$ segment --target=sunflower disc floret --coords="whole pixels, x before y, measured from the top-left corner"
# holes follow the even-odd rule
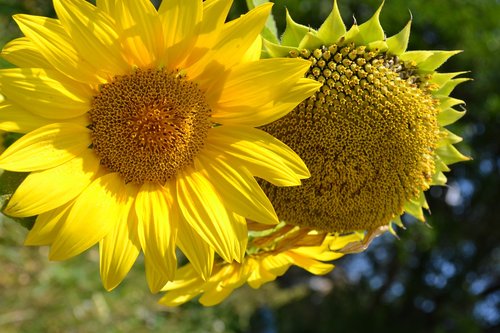
[[[137,69],[132,74],[116,77],[108,83],[101,86],[98,94],[94,97],[89,114],[93,149],[100,158],[101,163],[112,171],[120,173],[125,181],[141,184],[147,181],[163,183],[174,176],[187,165],[193,164],[194,158],[203,146],[209,129],[212,125],[210,118],[211,109],[204,99],[204,95],[195,83],[187,80],[176,72],[168,72],[164,69],[148,70]]]
[[[279,188],[264,184],[264,189],[272,199],[279,217],[290,223],[335,232],[379,227],[402,214],[405,202],[417,198],[422,190],[428,189],[435,169],[433,154],[439,140],[438,105],[425,88],[416,86],[415,77],[409,74],[412,70],[396,58],[366,50],[364,46],[356,47],[354,43],[339,47],[335,44],[310,51],[304,49],[298,56],[310,60],[313,64],[306,76],[324,84],[320,91],[302,103],[289,115],[262,128],[296,149],[302,158],[309,163],[312,178],[305,180],[303,186],[295,188]],[[331,221],[335,221],[335,228],[330,227]]]

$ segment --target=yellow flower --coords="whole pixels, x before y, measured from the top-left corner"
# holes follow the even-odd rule
[[[428,208],[424,193],[432,185],[443,185],[447,182],[443,172],[449,171],[448,165],[460,161],[468,160],[453,145],[462,139],[443,127],[457,121],[463,114],[452,107],[464,103],[448,96],[455,86],[466,79],[454,77],[462,73],[437,73],[435,69],[458,51],[406,51],[410,32],[410,22],[401,32],[387,39],[379,21],[380,7],[370,20],[360,25],[355,24],[347,31],[335,0],[332,12],[318,30],[297,24],[287,13],[287,27],[279,44],[266,40],[264,44],[270,57],[296,57],[310,60],[311,65],[306,76],[321,83],[322,87],[316,94],[304,101],[288,115],[262,128],[287,144],[303,158],[312,175],[301,187],[281,188],[262,182],[263,189],[271,200],[280,219],[292,224],[333,232],[345,232],[355,230],[376,230],[394,222],[401,224],[400,217],[405,211],[424,222],[422,208]]]
[[[105,288],[111,289],[118,285],[130,269],[141,249],[145,255],[146,271],[150,289],[156,292],[176,275],[176,247],[180,248],[192,264],[196,272],[206,279],[210,276],[215,252],[226,261],[242,261],[247,243],[246,218],[268,224],[277,224],[278,220],[272,206],[255,180],[257,176],[277,185],[299,185],[309,174],[301,159],[281,142],[256,127],[278,119],[318,89],[318,82],[302,78],[310,63],[296,59],[275,59],[259,60],[261,49],[260,33],[270,12],[270,4],[262,5],[236,20],[224,23],[232,0],[164,0],[157,11],[149,0],[98,1],[96,6],[82,0],[53,0],[58,19],[24,15],[14,17],[25,36],[9,43],[1,52],[4,58],[20,68],[0,70],[0,89],[5,98],[0,107],[0,130],[27,133],[0,156],[0,169],[30,173],[14,194],[5,210],[6,215],[19,217],[39,215],[26,240],[26,245],[51,245],[49,257],[54,260],[64,260],[78,254],[99,242],[101,274]]]
[[[178,269],[175,281],[168,283],[162,290],[168,292],[158,303],[168,306],[178,306],[202,294],[198,301],[205,306],[215,305],[221,302],[231,294],[233,290],[240,287],[246,283],[253,288],[258,288],[263,284],[273,280],[282,275],[293,265],[300,267],[316,275],[322,275],[331,271],[335,266],[323,261],[330,261],[342,257],[345,248],[353,249],[363,244],[364,240],[364,233],[353,233],[346,235],[335,235],[289,225],[282,222],[276,228],[256,223],[249,223],[249,242],[246,256],[241,263],[235,262],[230,263],[219,261],[215,264],[212,275],[208,280],[203,280],[190,263]]]

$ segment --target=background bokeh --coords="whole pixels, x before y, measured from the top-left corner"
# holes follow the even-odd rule
[[[149,295],[141,261],[137,263],[132,272],[117,289],[109,293],[102,288],[98,270],[98,251],[94,248],[77,258],[61,263],[47,261],[47,248],[29,248],[21,246],[27,230],[4,218],[0,222],[0,332],[251,332],[262,333],[285,332],[468,332],[500,332],[500,157],[500,98],[499,93],[500,2],[496,0],[386,0],[381,16],[382,23],[388,35],[398,32],[413,15],[413,24],[409,49],[457,49],[465,51],[451,59],[440,70],[449,72],[466,71],[473,81],[460,85],[452,95],[466,101],[468,114],[451,129],[466,139],[458,147],[474,160],[453,166],[447,187],[433,188],[427,194],[432,213],[427,215],[428,225],[406,219],[407,230],[398,230],[399,240],[389,235],[378,238],[366,253],[344,257],[330,275],[316,278],[298,269],[292,269],[286,276],[256,291],[246,287],[239,290],[218,307],[204,308],[194,301],[178,308],[167,308],[156,305],[159,295]],[[318,28],[331,9],[332,0],[275,0],[274,15],[282,32],[285,4],[297,22]],[[53,16],[51,1],[45,0],[0,0],[0,46],[20,34],[10,16],[17,13]],[[380,4],[381,0],[339,0],[340,10],[347,24],[352,24],[354,15],[358,24],[366,21]],[[246,10],[244,0],[236,0],[231,13],[233,19]]]

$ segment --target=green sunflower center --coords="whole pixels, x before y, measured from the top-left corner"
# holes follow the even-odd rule
[[[420,80],[413,70],[392,57],[350,44],[342,47],[335,45],[291,55],[309,59],[312,63],[307,76],[324,84],[318,93],[303,102],[286,116],[262,128],[286,143],[301,156],[309,168],[312,176],[304,181],[302,186],[278,188],[266,183],[262,186],[271,200],[280,218],[292,224],[333,232],[373,229],[386,224],[403,213],[406,202],[419,196],[422,190],[428,189],[434,170],[434,153],[439,135],[437,117],[438,107],[428,90],[417,87]]]
[[[129,75],[117,76],[111,81],[103,85],[93,101],[89,112],[91,123],[93,149],[100,158],[102,164],[114,172],[120,173],[127,182],[142,183],[148,181],[164,183],[185,166],[191,163],[203,145],[211,124],[210,118],[211,110],[198,86],[182,77],[178,72],[168,72],[163,69],[144,70],[138,69]]]

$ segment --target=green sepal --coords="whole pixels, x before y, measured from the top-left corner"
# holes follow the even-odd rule
[[[454,123],[465,115],[465,111],[459,111],[452,108],[448,108],[443,110],[437,115],[437,117],[438,123],[442,126],[446,126]]]
[[[438,91],[451,81],[456,77],[463,74],[468,73],[468,72],[463,71],[461,72],[441,73],[434,73],[429,80],[429,82],[430,82],[437,85],[438,87]],[[439,95],[450,95],[448,94],[442,94],[442,93]],[[438,94],[436,91],[434,94]]]
[[[265,39],[263,39],[263,45],[268,57],[274,58],[283,57],[288,57],[291,50],[297,50],[297,48],[296,47],[284,46],[277,43],[274,43]]]
[[[388,46],[386,42],[387,41],[380,40],[376,40],[378,41],[371,42],[367,44],[367,49],[379,52],[385,52],[388,50]]]
[[[19,186],[30,173],[23,173],[6,171],[2,171],[0,178],[0,205],[2,213],[5,207],[13,194]],[[31,229],[35,221],[36,217],[19,218],[19,217],[8,217],[20,224],[27,229]],[[7,216],[9,215],[3,214]]]
[[[401,219],[401,216],[398,216],[392,220],[392,224],[393,223],[399,227],[405,229],[405,227]],[[391,228],[392,230],[392,225]]]
[[[359,26],[355,23],[354,23],[341,40],[345,43],[353,42],[359,45],[364,45],[362,39],[359,35]]]
[[[457,78],[459,79],[454,79],[447,82],[439,89],[432,93],[439,95],[448,95],[453,91],[456,86],[464,82],[470,81],[472,79],[466,78]]]
[[[441,129],[441,134],[442,136],[438,144],[438,146],[442,146],[451,145],[461,142],[463,139],[459,136],[453,133],[449,130],[444,128]]]
[[[421,63],[420,62],[418,67],[420,72],[432,72],[438,68],[452,56],[462,52],[463,51],[432,51],[432,55],[430,56],[422,62]]]
[[[329,45],[337,43],[341,37],[345,35],[347,30],[340,13],[336,0],[335,0],[332,11],[324,22],[318,30],[317,37],[323,41],[325,45]]]
[[[463,161],[467,161],[471,159],[470,158],[460,153],[454,146],[450,145],[442,147],[438,147],[436,150],[436,153],[441,159],[444,163],[448,165],[459,162]]]
[[[385,35],[379,19],[380,13],[384,4],[383,0],[382,3],[377,10],[369,20],[359,26],[359,37],[363,40],[359,41],[364,45],[377,41],[381,41],[385,40]]]
[[[447,182],[447,178],[444,174],[443,172],[439,171],[433,175],[431,183],[433,185],[441,186],[445,186]]]
[[[303,49],[314,50],[322,46],[324,43],[321,39],[316,36],[315,32],[308,32],[304,37],[300,43],[298,48],[301,50]]]
[[[402,61],[413,62],[417,65],[423,62],[433,54],[433,52],[431,51],[424,51],[420,50],[422,51],[412,51],[404,52],[406,53],[400,55],[400,58]]]
[[[268,18],[265,25],[264,29],[262,30],[261,35],[263,39],[268,40],[275,43],[279,43],[278,32],[276,23],[274,17],[271,12]],[[250,10],[262,4],[267,3],[270,1],[268,0],[246,0],[247,6],[249,10]]]
[[[440,108],[443,109],[451,108],[451,107],[462,104],[463,105],[465,105],[465,102],[462,100],[455,98],[454,98],[447,96],[434,96],[434,97],[439,99],[440,101]]]
[[[451,170],[446,163],[443,160],[442,161],[438,155],[435,155],[435,167],[436,171],[448,172]]]
[[[288,46],[297,47],[301,42],[308,32],[309,33],[311,30],[311,28],[297,23],[293,20],[287,9],[286,11],[286,27],[281,39],[281,45]]]
[[[424,222],[425,218],[423,212],[422,205],[420,201],[420,198],[417,199],[409,200],[405,203],[404,208],[405,212],[413,216],[420,221]]]
[[[410,20],[402,30],[397,34],[390,37],[386,40],[388,47],[388,52],[389,54],[398,56],[404,53],[407,49],[410,35],[412,21]]]

